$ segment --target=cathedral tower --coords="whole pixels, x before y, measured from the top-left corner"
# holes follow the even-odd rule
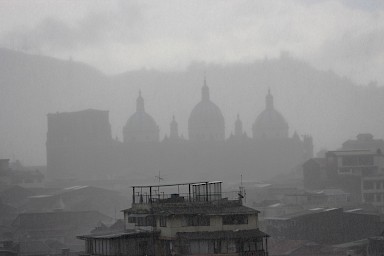
[[[175,115],[174,117],[173,115],[172,120],[170,124],[170,134],[169,138],[173,140],[175,140],[179,139],[178,129],[178,125],[175,119]]]
[[[235,127],[234,136],[237,137],[241,137],[243,134],[243,130],[242,121],[240,119],[239,114],[237,114],[237,118],[235,122]]]

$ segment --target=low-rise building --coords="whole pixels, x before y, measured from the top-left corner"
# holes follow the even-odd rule
[[[384,140],[380,139],[376,139],[372,134],[366,133],[362,133],[364,134],[358,134],[355,139],[353,139],[345,141],[342,145],[342,150],[359,150],[364,149],[369,150],[373,152],[375,152],[378,150],[384,150]]]
[[[384,156],[380,150],[373,152],[369,150],[341,150],[337,151],[328,151],[324,159],[311,159],[303,164],[304,186],[307,189],[339,188],[350,194],[351,201],[361,201],[362,192],[361,187],[362,179],[366,177],[382,175],[384,174]]]
[[[264,256],[268,255],[268,235],[259,230],[258,211],[242,205],[242,192],[230,195],[222,192],[222,182],[187,183],[166,185],[134,186],[132,190],[132,207],[124,211],[125,228],[124,232],[117,232],[100,234],[96,233],[77,237],[84,240],[86,245],[86,254],[93,255],[207,255],[215,254],[226,255],[253,255]]]
[[[319,243],[332,244],[344,243],[361,239],[377,235],[382,229],[379,215],[365,212],[361,209],[344,210],[341,208],[321,208],[319,207],[291,214],[284,215],[277,217],[266,218],[266,231],[275,238],[283,239],[302,240],[307,240]]]
[[[100,222],[107,222],[113,219],[96,211],[84,211],[80,212],[70,211],[57,211],[55,212],[23,213],[19,214],[12,224],[13,230],[13,240],[23,246],[27,246],[39,244],[45,244],[49,241],[59,242],[72,251],[80,251],[84,250],[83,245],[76,237],[76,235],[87,232],[89,232]],[[28,252],[29,248],[24,250]]]

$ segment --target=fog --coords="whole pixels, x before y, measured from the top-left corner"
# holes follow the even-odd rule
[[[144,0],[20,1],[0,0],[0,251],[8,255],[41,256],[98,255],[297,255],[301,254],[381,256],[384,249],[384,118],[384,2],[380,0],[256,0],[229,1]]]
[[[290,133],[311,134],[314,138],[315,149],[338,147],[342,141],[355,136],[359,132],[370,132],[379,137],[383,136],[380,119],[372,118],[380,106],[376,99],[380,93],[384,78],[381,71],[383,62],[383,5],[381,1],[339,1],[242,1],[237,3],[225,2],[198,2],[167,1],[162,3],[146,1],[82,1],[78,3],[63,1],[39,1],[33,4],[26,1],[2,1],[0,39],[2,47],[34,55],[38,64],[37,55],[52,56],[72,63],[59,62],[54,75],[49,69],[57,65],[52,59],[52,67],[35,65],[30,56],[28,61],[2,58],[2,141],[2,155],[33,165],[45,165],[45,153],[46,113],[80,110],[90,108],[109,110],[113,136],[122,139],[121,130],[129,116],[133,113],[138,89],[142,90],[148,112],[154,117],[160,128],[161,137],[168,133],[171,116],[176,115],[180,132],[187,137],[187,122],[190,112],[199,99],[204,73],[211,91],[212,100],[219,106],[225,117],[227,137],[232,132],[236,115],[240,114],[245,131],[249,134],[254,120],[263,109],[266,92],[270,87],[275,98],[276,107],[288,121]],[[365,96],[369,103],[354,107],[361,90],[374,97]],[[79,61],[98,70],[78,70]],[[283,62],[281,56],[285,56],[294,63]],[[356,116],[356,110],[365,114]],[[369,89],[358,88],[370,85]]]
[[[185,69],[192,61],[220,64],[226,64],[242,62],[250,63],[258,59],[278,57],[281,51],[288,51],[294,56],[324,70],[330,69],[359,83],[367,83],[373,80],[383,82],[383,76],[380,70],[383,59],[383,4],[380,0],[366,1],[357,0],[309,1],[298,0],[260,1],[242,1],[234,3],[230,1],[192,1],[162,1],[83,1],[79,2],[57,1],[40,1],[32,3],[28,1],[2,1],[0,37],[2,46],[66,59],[73,58],[90,64],[105,72],[114,74],[142,68],[165,70]]]

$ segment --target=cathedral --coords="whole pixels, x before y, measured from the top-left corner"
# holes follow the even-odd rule
[[[47,167],[48,177],[52,179],[102,179],[124,177],[135,179],[153,177],[155,173],[160,172],[165,176],[172,177],[172,181],[193,180],[207,180],[219,177],[230,180],[239,179],[240,174],[253,180],[268,179],[280,174],[288,173],[313,156],[313,146],[311,136],[300,137],[296,132],[290,137],[288,123],[280,112],[275,109],[273,96],[269,90],[265,100],[265,108],[258,116],[252,126],[252,134],[250,138],[243,130],[239,114],[234,124],[234,132],[228,137],[225,133],[225,119],[219,107],[211,100],[209,88],[204,80],[201,92],[201,99],[191,111],[188,121],[188,139],[179,135],[177,121],[172,118],[168,135],[161,141],[159,134],[160,130],[155,120],[145,109],[145,101],[140,91],[136,103],[136,111],[129,118],[123,128],[123,141],[112,139],[111,128],[107,111],[89,109],[77,112],[48,114],[47,151]]]

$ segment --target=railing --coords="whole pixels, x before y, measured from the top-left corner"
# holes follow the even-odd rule
[[[240,253],[241,256],[268,256],[268,253],[263,250],[259,251],[249,251]]]
[[[185,193],[183,194],[176,194],[154,193],[151,195],[144,193],[137,192],[133,197],[133,204],[151,204],[162,203],[160,204],[167,203],[188,203],[209,202],[220,201],[222,200],[237,201],[240,199],[238,191],[231,191],[233,192],[210,193],[197,195]]]

